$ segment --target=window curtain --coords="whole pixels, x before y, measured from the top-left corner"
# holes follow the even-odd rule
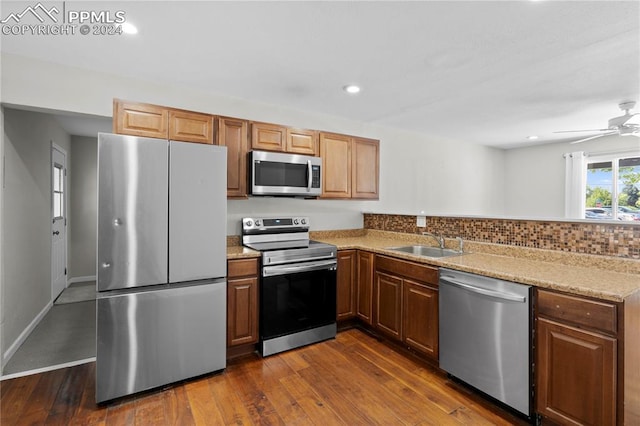
[[[565,162],[565,217],[575,219],[583,219],[585,214],[586,165],[586,154],[582,151],[578,151],[564,154]]]

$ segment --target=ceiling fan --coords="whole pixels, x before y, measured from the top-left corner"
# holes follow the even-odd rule
[[[636,102],[632,101],[624,101],[619,104],[619,108],[624,111],[624,115],[612,118],[608,122],[608,128],[604,129],[578,130],[558,131],[553,133],[593,132],[600,132],[600,134],[570,142],[570,144],[576,144],[610,135],[616,135],[625,136],[630,135],[640,137],[640,113],[630,113],[629,111],[635,107]]]

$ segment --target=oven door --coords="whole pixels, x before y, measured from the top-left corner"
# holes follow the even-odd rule
[[[336,322],[336,259],[263,267],[260,306],[260,332],[261,340],[265,340],[328,325]]]

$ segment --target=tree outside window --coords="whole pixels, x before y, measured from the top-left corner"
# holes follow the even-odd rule
[[[626,158],[612,158],[608,159],[600,158],[590,159],[587,165],[586,194],[586,208],[585,217],[591,219],[612,219],[640,221],[640,157],[628,157]]]

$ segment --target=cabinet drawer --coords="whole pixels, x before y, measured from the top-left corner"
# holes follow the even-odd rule
[[[393,273],[393,274],[413,279],[423,283],[427,283],[437,287],[438,283],[438,269],[436,268],[411,262],[396,259],[384,256],[377,255],[375,260],[376,270],[382,270]]]
[[[254,276],[258,275],[258,258],[253,258],[251,259],[229,260],[228,263],[228,278],[237,277]]]
[[[545,316],[599,330],[615,335],[617,332],[617,316],[616,305],[602,301],[589,300],[573,296],[554,293],[541,290],[538,290],[538,315]]]

